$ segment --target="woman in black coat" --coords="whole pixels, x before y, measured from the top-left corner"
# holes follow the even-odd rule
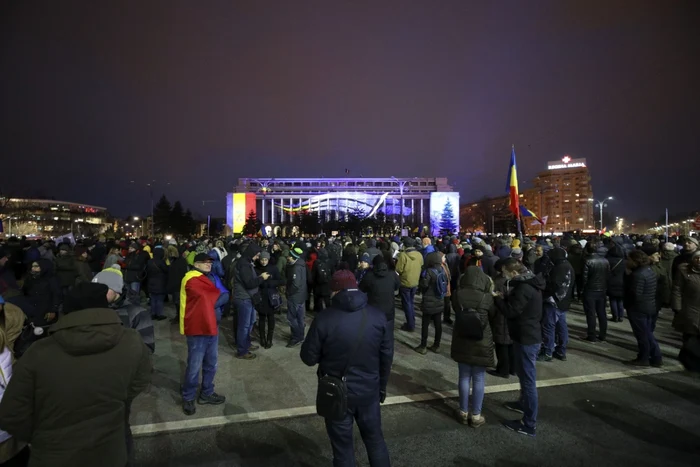
[[[167,291],[168,273],[168,267],[165,261],[165,250],[160,246],[155,246],[153,253],[153,258],[148,261],[147,266],[147,275],[148,279],[147,284],[148,291],[150,295],[151,307],[151,314],[153,319],[158,320],[162,320],[166,319],[164,312],[164,302]]]
[[[58,282],[53,273],[53,266],[49,260],[44,259],[40,259],[31,263],[30,268],[30,273],[25,280],[23,287],[23,294],[27,299],[33,311],[33,316],[28,316],[31,322],[36,326],[46,326],[54,323],[58,317],[58,311],[62,301],[62,297]]]
[[[457,414],[457,419],[462,423],[477,427],[485,424],[485,419],[481,414],[485,389],[485,377],[486,367],[493,367],[495,363],[494,354],[494,340],[489,322],[495,314],[493,303],[493,283],[490,277],[477,266],[469,266],[460,278],[457,290],[452,294],[452,302],[455,309],[455,320],[451,350],[451,358],[458,363],[460,409]],[[469,404],[469,393],[472,386],[472,405]],[[481,339],[476,339],[474,334],[481,334]],[[477,325],[481,331],[474,329]]]
[[[635,250],[630,253],[627,263],[628,273],[625,278],[625,306],[628,312],[628,318],[638,345],[638,353],[637,358],[626,363],[635,366],[653,366],[658,367],[662,366],[662,358],[659,346],[654,335],[654,330],[658,313],[656,304],[657,274],[650,268],[651,262],[647,254],[639,250]]]
[[[422,314],[421,337],[421,343],[415,350],[419,353],[424,355],[428,352],[427,343],[430,323],[432,322],[435,328],[435,337],[433,345],[428,349],[437,353],[439,350],[442,332],[442,326],[441,317],[444,310],[444,297],[437,296],[437,288],[438,276],[441,274],[445,276],[445,280],[449,280],[446,275],[442,266],[442,259],[444,256],[437,252],[433,252],[426,255],[425,268],[421,275],[419,283],[419,289],[422,295],[422,301],[421,308]]]
[[[284,284],[276,265],[270,264],[270,252],[263,251],[255,265],[255,270],[258,275],[266,272],[271,276],[259,286],[259,292],[261,295],[260,303],[257,308],[260,317],[258,321],[258,328],[261,344],[263,348],[268,349],[273,346],[273,336],[275,325],[275,314],[281,305],[281,296],[278,288]]]
[[[515,358],[513,346],[513,342],[510,336],[508,328],[508,321],[505,315],[497,309],[491,318],[491,326],[495,347],[497,362],[495,371],[488,372],[497,377],[507,378],[516,374],[515,367]],[[505,294],[506,290],[506,280],[502,273],[502,268],[505,261],[500,259],[495,263],[496,276],[494,279],[494,291]]]
[[[608,252],[606,258],[610,265],[610,273],[608,277],[607,288],[607,293],[609,298],[612,316],[611,321],[616,322],[622,322],[624,315],[624,306],[623,302],[624,294],[624,281],[626,264],[624,251],[620,245],[614,243]]]

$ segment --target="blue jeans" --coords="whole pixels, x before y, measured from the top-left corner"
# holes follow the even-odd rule
[[[662,358],[659,346],[653,334],[656,320],[658,313],[654,315],[649,315],[636,312],[629,312],[628,317],[633,333],[637,341],[638,347],[638,354],[637,358],[642,361],[656,363],[661,362]]]
[[[536,428],[536,424],[538,409],[538,397],[536,385],[536,359],[540,348],[540,344],[535,344],[523,345],[514,341],[513,345],[515,354],[516,366],[516,370],[521,387],[520,402],[524,412],[522,421],[525,426],[532,428]]]
[[[390,460],[388,450],[382,433],[380,404],[378,400],[370,405],[357,407],[349,407],[345,418],[339,421],[325,420],[327,432],[330,439],[334,457],[333,462],[333,467],[352,467],[356,466],[353,436],[353,420],[356,421],[368,455],[370,466],[375,467],[390,467]]]
[[[213,381],[216,373],[218,357],[218,335],[214,336],[186,336],[188,349],[187,364],[185,372],[185,380],[182,386],[182,395],[183,401],[190,401],[195,399],[198,386],[199,386],[199,374],[202,373],[201,395],[208,396],[214,392],[214,385]]]
[[[417,287],[408,288],[406,287],[400,287],[399,291],[401,299],[402,306],[406,318],[406,322],[407,326],[411,329],[415,329],[415,323],[414,300],[417,288]]]
[[[611,310],[611,314],[613,319],[620,319],[624,318],[624,312],[623,299],[619,298],[609,297],[609,299]]]
[[[237,318],[238,325],[236,335],[238,355],[242,356],[247,354],[251,345],[251,340],[250,335],[254,322],[255,312],[252,300],[248,299],[249,300],[234,299],[234,305],[238,311]]]
[[[151,316],[162,316],[164,313],[164,306],[165,294],[151,294],[150,298],[151,302]]]
[[[291,336],[291,341],[295,343],[303,341],[305,333],[305,302],[298,304],[288,299],[287,318],[290,326]]]
[[[543,336],[543,348],[546,355],[551,356],[555,350],[558,353],[565,356],[568,342],[568,328],[566,318],[566,311],[559,310],[556,306],[550,303],[544,303]],[[559,344],[555,346],[555,334]]]
[[[137,295],[140,293],[141,283],[138,281],[134,281],[136,282],[132,282],[128,283],[128,287]]]
[[[459,380],[458,384],[460,403],[460,408],[462,412],[469,413],[469,401],[470,387],[473,383],[472,404],[471,414],[476,415],[481,414],[485,390],[485,367],[474,366],[462,363],[458,363],[459,373]]]

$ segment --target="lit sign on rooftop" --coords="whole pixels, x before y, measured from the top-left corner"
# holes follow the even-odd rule
[[[566,155],[559,161],[549,161],[547,169],[550,170],[578,168],[586,167],[586,158],[572,159],[570,156]]]

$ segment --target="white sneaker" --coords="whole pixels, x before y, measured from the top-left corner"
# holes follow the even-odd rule
[[[471,415],[470,418],[470,425],[474,428],[476,428],[485,424],[486,422],[485,418],[483,415],[479,414],[477,415]]]

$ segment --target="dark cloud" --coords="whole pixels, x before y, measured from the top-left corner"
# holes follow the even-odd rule
[[[19,191],[37,187],[57,197],[107,206],[117,213],[146,210],[150,204],[146,182],[156,179],[155,188],[197,210],[203,199],[222,199],[217,209],[223,214],[225,194],[240,176],[343,176],[345,166],[364,176],[449,176],[466,200],[501,193],[511,145],[516,144],[521,179],[531,178],[546,162],[566,154],[588,158],[596,194],[616,196],[620,215],[643,216],[669,207],[676,211],[698,208],[694,176],[700,169],[698,151],[700,52],[698,2],[616,1],[497,2],[477,7],[470,2],[445,0],[438,2],[383,1],[215,2],[164,1],[134,2],[5,2],[0,17],[0,147],[3,185]]]

